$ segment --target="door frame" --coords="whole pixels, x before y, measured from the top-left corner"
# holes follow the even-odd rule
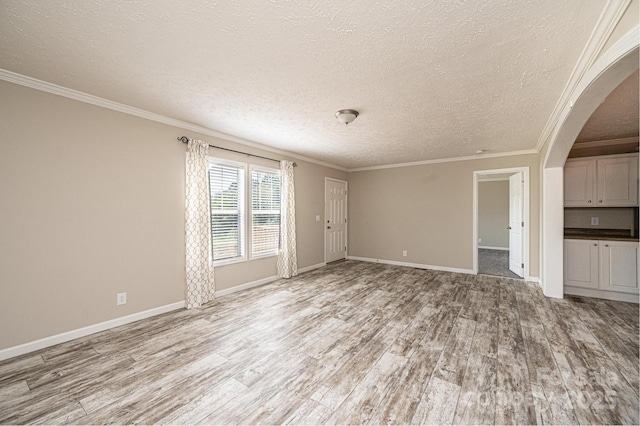
[[[478,275],[478,191],[479,177],[485,175],[512,173],[522,172],[524,181],[523,198],[523,220],[525,224],[523,228],[523,244],[522,257],[524,264],[523,280],[530,280],[530,252],[529,248],[530,242],[530,189],[529,166],[524,167],[519,167],[498,169],[482,170],[477,170],[473,172],[473,234],[472,238],[473,258],[473,274]]]
[[[345,243],[346,247],[345,254],[345,259],[349,258],[348,257],[348,227],[349,223],[348,208],[348,182],[340,179],[328,177],[325,176],[324,188],[323,213],[322,230],[323,228],[324,254],[323,252],[324,260],[324,264],[327,265],[327,259],[326,252],[327,244],[326,211],[327,205],[326,201],[327,197],[327,185],[328,181],[332,181],[346,184],[345,185],[345,216],[347,220],[345,224]]]
[[[509,185],[508,198],[509,196],[509,225],[507,228],[509,232],[509,245],[508,243],[509,254],[508,258],[509,264],[509,270],[518,276],[524,279],[524,243],[523,236],[524,214],[524,181],[522,172],[518,172],[509,175],[508,179]],[[520,246],[518,250],[519,254],[519,258],[521,266],[519,268],[516,262],[515,271],[513,268],[512,259],[514,251],[512,241],[513,237],[518,234],[519,232],[519,238]],[[514,228],[513,219],[512,215],[513,211],[512,199],[514,194],[512,192],[512,186],[516,187],[519,193],[519,197],[517,209],[520,209],[517,213],[519,223],[516,223]]]

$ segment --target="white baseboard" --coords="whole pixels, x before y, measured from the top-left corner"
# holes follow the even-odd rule
[[[487,249],[494,250],[509,251],[509,247],[501,247],[483,246],[478,246],[478,249]]]
[[[223,297],[227,295],[259,286],[273,282],[279,279],[278,276],[273,276],[243,284],[239,285],[215,292],[215,297]]]
[[[640,301],[640,296],[636,294],[621,293],[602,290],[587,289],[583,288],[576,287],[564,286],[564,294],[598,298],[603,299],[618,301],[636,303],[637,305]]]
[[[182,301],[136,313],[122,317],[66,332],[9,348],[0,350],[0,361],[35,351],[99,332],[168,312],[184,308],[186,302]]]
[[[302,273],[310,271],[316,269],[326,266],[326,264],[327,263],[324,262],[298,269],[298,273]]]
[[[100,323],[74,330],[41,339],[20,345],[0,350],[0,361],[35,351],[82,337],[109,329],[158,315],[175,310],[181,309],[185,307],[185,302],[182,301],[171,304],[151,309]],[[223,290],[215,292],[216,297],[222,297],[234,293],[269,283],[278,280],[277,275],[259,280],[247,283]],[[301,273],[317,269],[326,265],[326,263],[320,263],[299,269],[298,272]]]
[[[413,263],[370,258],[353,256],[348,256],[347,259],[351,260],[355,260],[367,262],[388,264],[392,265],[409,267],[423,269],[451,272],[469,274],[474,274],[473,270],[469,269],[456,268]]]
[[[540,284],[540,280],[539,277],[533,277],[531,276],[527,278],[526,281],[534,282],[535,283]]]
[[[223,297],[227,295],[252,288],[270,283],[275,281],[280,278],[277,276],[272,276],[266,278],[243,284],[239,285],[226,289],[215,292],[216,297]],[[326,266],[326,263],[320,263],[299,269],[298,268],[298,273],[302,273],[325,266]]]

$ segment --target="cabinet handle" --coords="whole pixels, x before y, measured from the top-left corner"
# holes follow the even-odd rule
[[[599,200],[599,203],[603,203],[603,201],[601,200]]]
[[[592,244],[597,247],[599,245],[596,243]]]
[[[605,247],[609,247],[609,244],[605,244]]]
[[[592,200],[588,200],[588,203],[592,203]]]

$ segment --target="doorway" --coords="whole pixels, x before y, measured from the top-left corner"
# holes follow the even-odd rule
[[[542,199],[543,207],[541,221],[542,228],[541,237],[541,284],[545,295],[549,297],[563,298],[564,294],[563,278],[564,274],[563,253],[564,235],[564,189],[563,184],[564,166],[571,148],[584,125],[595,110],[620,83],[638,69],[639,55],[639,43],[637,26],[619,39],[616,43],[603,53],[585,73],[582,78],[572,91],[570,99],[567,103],[557,119],[555,129],[550,136],[549,146],[542,162]]]
[[[345,259],[347,255],[347,182],[341,180],[330,178],[325,178],[325,263],[333,262],[339,260]]]
[[[514,278],[529,278],[529,272],[529,225],[528,221],[529,203],[529,167],[487,170],[474,172],[474,192],[473,259],[474,273]]]

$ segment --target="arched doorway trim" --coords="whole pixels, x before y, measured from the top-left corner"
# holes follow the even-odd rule
[[[564,231],[563,178],[563,168],[569,152],[581,129],[594,111],[618,85],[638,68],[639,58],[638,49],[640,42],[640,25],[636,26],[624,36],[599,58],[584,76],[573,92],[559,119],[558,124],[552,134],[542,167],[542,191],[541,280],[544,293],[550,297],[563,298],[563,235]]]

